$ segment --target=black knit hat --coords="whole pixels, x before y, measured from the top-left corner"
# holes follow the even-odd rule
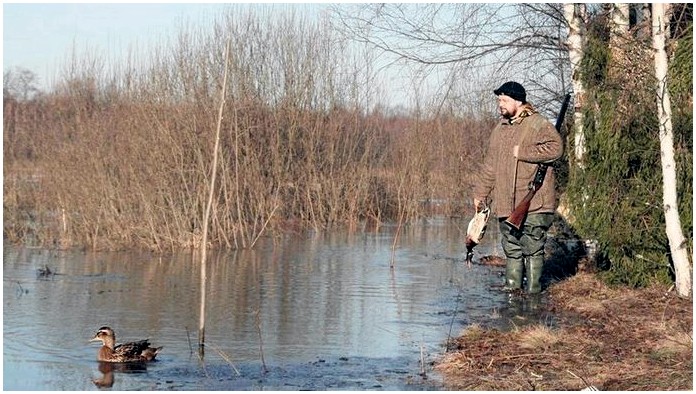
[[[512,81],[508,81],[493,92],[497,95],[505,95],[523,103],[527,102],[526,101],[526,92],[523,86],[516,82]]]

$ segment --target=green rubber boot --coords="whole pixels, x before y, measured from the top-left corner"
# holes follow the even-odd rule
[[[526,289],[525,289],[528,294],[535,294],[541,292],[541,285],[540,280],[542,275],[543,269],[544,260],[543,256],[533,256],[529,257],[525,263],[527,278]]]
[[[519,289],[521,289],[522,285],[523,265],[523,259],[517,259],[507,258],[506,263],[506,276],[505,285],[503,290],[508,291],[513,291]]]

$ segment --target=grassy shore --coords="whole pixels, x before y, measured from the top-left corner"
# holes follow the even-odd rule
[[[455,349],[444,356],[435,367],[444,377],[447,390],[577,390],[592,386],[600,390],[693,390],[693,300],[679,298],[665,286],[655,286],[645,289],[611,288],[602,283],[594,274],[580,273],[574,277],[549,287],[547,297],[558,322],[551,327],[545,324],[530,325],[506,332],[474,326],[466,328],[456,340]]]

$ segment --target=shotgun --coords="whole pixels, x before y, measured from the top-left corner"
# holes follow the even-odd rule
[[[542,186],[549,164],[543,163],[539,163],[535,175],[529,186],[529,190],[520,203],[516,206],[514,210],[505,221],[507,223],[516,230],[520,230],[523,222],[527,215],[532,200],[536,193]],[[556,130],[560,132],[567,110],[571,96],[570,94],[566,94],[555,125]]]

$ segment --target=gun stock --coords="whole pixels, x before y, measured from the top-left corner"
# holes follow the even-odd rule
[[[546,172],[548,168],[548,164],[539,164],[534,178],[530,184],[528,192],[510,215],[510,216],[504,221],[517,230],[520,230],[528,212],[532,200],[536,193],[542,186]],[[556,130],[559,131],[563,123],[570,99],[570,94],[566,94],[555,125]]]
[[[522,201],[517,205],[515,209],[505,221],[507,223],[511,226],[517,230],[520,230],[523,222],[528,212],[531,202],[533,198],[536,193],[536,189],[532,188],[524,197]]]

